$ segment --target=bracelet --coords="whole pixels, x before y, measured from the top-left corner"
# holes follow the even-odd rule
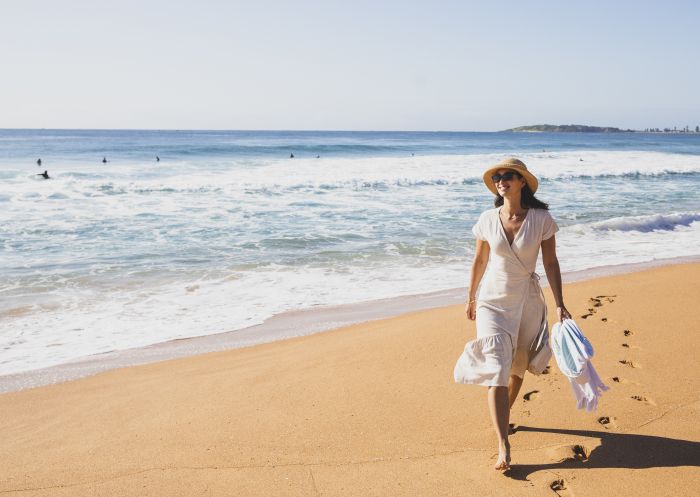
[[[476,299],[470,299],[472,300],[468,300],[467,304],[475,303],[476,301]]]

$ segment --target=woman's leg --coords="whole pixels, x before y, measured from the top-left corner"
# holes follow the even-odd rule
[[[510,445],[508,440],[509,420],[509,402],[508,387],[496,386],[494,387],[489,387],[488,394],[488,403],[492,421],[497,436],[499,455],[495,467],[498,470],[506,470],[510,468]]]
[[[509,409],[513,409],[512,408],[517,398],[524,379],[516,375],[510,375],[509,380],[508,394],[509,400]],[[514,432],[514,430],[510,428],[510,423],[508,432],[511,436]]]
[[[508,392],[509,400],[509,407],[512,408],[518,396],[521,387],[524,379],[516,375],[510,375],[509,382]]]
[[[530,293],[522,314],[519,328],[516,348],[509,378],[509,402],[511,409],[516,401],[529,365],[530,347],[541,329],[542,319],[546,309],[544,303],[541,299],[538,289],[529,288]]]

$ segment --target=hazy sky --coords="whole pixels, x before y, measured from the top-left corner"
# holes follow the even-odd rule
[[[193,1],[5,0],[0,15],[0,127],[56,128],[468,130],[494,130],[534,123],[608,125],[633,128],[700,125],[700,8],[693,2],[432,1],[227,1],[205,0]]]

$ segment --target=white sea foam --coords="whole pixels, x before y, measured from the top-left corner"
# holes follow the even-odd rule
[[[689,226],[693,223],[700,221],[700,213],[694,212],[688,212],[686,213],[658,214],[642,216],[633,216],[614,218],[591,224],[592,228],[596,230],[613,231],[636,231],[641,232],[664,231],[671,231],[681,226]]]
[[[52,170],[53,182],[37,179],[31,175],[33,181],[28,184],[26,171],[13,170],[15,176],[4,184],[5,194],[26,194],[33,191],[45,198],[55,192],[56,182],[60,182],[63,195],[93,194],[97,191],[107,195],[162,193],[196,193],[207,192],[238,193],[247,189],[276,191],[291,189],[351,189],[454,185],[480,181],[484,168],[502,159],[504,154],[480,154],[476,155],[437,155],[406,157],[379,157],[304,159],[261,159],[251,168],[236,160],[203,171],[200,164],[183,161],[169,165],[167,170],[158,171],[152,164],[133,164],[108,173],[101,166],[58,163]],[[518,154],[542,180],[651,176],[700,173],[700,156],[659,152],[601,151],[529,153]]]
[[[52,181],[36,180],[32,171],[5,170],[0,218],[0,375],[43,367],[91,354],[247,327],[284,311],[419,293],[464,286],[472,253],[471,223],[493,200],[481,182],[481,170],[504,157],[500,154],[276,160],[270,159],[208,163],[182,160],[158,167],[145,163],[111,166],[64,162],[51,165]],[[652,152],[577,151],[518,154],[542,180],[541,194],[562,228],[556,238],[563,271],[700,254],[699,156]]]
[[[380,265],[328,268],[274,266],[213,279],[190,277],[178,282],[160,284],[153,278],[147,281],[136,279],[128,287],[101,289],[97,284],[71,290],[64,290],[39,305],[32,303],[31,295],[24,299],[26,313],[4,318],[6,332],[1,336],[0,350],[4,350],[0,364],[0,375],[63,363],[86,355],[241,328],[260,323],[270,316],[289,310],[383,298],[463,286],[468,274],[469,258],[449,263],[429,263],[422,266]],[[558,251],[563,271],[570,271],[625,262],[641,262],[670,257],[697,255],[700,244],[700,223],[694,222],[687,226],[681,225],[674,230],[660,230],[654,232],[599,230],[594,223],[568,226],[558,234]],[[384,249],[395,256],[396,246],[389,244]]]
[[[597,222],[574,224],[565,227],[557,236],[557,250],[564,271],[575,271],[603,266],[652,261],[674,257],[694,256],[700,254],[700,217],[686,224],[685,220],[694,217],[695,213],[677,213],[666,216],[634,216],[613,218],[604,229],[600,226],[607,222]],[[680,222],[672,223],[673,219]],[[653,225],[657,229],[650,229]]]

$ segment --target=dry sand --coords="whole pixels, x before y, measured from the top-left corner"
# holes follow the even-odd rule
[[[290,340],[111,371],[77,381],[0,395],[0,494],[23,496],[486,496],[700,496],[700,374],[697,352],[700,341],[700,320],[696,308],[700,295],[700,264],[684,264],[564,285],[567,305],[596,349],[594,365],[611,390],[603,396],[597,413],[577,412],[569,387],[553,362],[550,375],[528,376],[511,415],[519,430],[511,437],[514,469],[506,476],[491,469],[497,453],[483,388],[453,384],[452,369],[466,341],[475,336],[474,323],[466,320],[461,305],[425,311]]]

